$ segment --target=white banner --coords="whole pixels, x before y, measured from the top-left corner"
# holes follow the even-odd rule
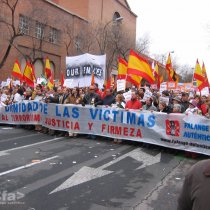
[[[95,80],[96,83],[98,83],[100,88],[102,88],[104,83],[105,78],[106,60],[106,55],[92,55],[87,53],[82,55],[70,57],[66,57],[66,78],[68,79],[72,79],[71,88],[79,86],[80,87],[90,86],[91,82],[92,72],[94,72]]]
[[[0,112],[0,123],[9,124],[40,124],[46,127],[57,130],[70,131],[77,133],[91,134],[129,140],[149,143],[166,147],[195,152],[210,155],[210,120],[202,116],[196,115],[170,114],[140,110],[137,111],[133,110],[127,111],[122,109],[86,106],[85,107],[72,105],[46,104],[41,102],[31,101],[30,102],[10,105],[6,107],[1,107]]]

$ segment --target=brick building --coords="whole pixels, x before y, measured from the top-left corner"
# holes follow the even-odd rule
[[[36,77],[38,77],[43,73],[44,67],[44,58],[48,57],[51,62],[51,67],[54,72],[55,78],[59,78],[60,72],[61,70],[65,71],[65,57],[68,55],[76,55],[81,54],[80,43],[77,35],[85,28],[94,23],[102,23],[106,26],[111,24],[115,19],[123,17],[123,21],[120,22],[128,32],[129,38],[134,46],[136,37],[136,16],[131,10],[126,0],[42,0],[13,0],[8,3],[13,3],[18,2],[15,8],[13,19],[12,12],[7,5],[0,3],[0,50],[0,62],[1,62],[7,51],[10,42],[11,49],[5,63],[2,67],[0,65],[0,80],[4,80],[11,75],[12,70],[15,59],[17,58],[21,64],[22,72],[25,66],[26,60],[30,60],[34,65]],[[91,53],[99,54],[98,48],[94,48]],[[10,39],[11,35],[14,35],[15,39]],[[7,24],[14,24],[14,28]]]

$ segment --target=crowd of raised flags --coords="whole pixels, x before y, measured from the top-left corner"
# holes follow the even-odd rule
[[[118,79],[124,79],[137,87],[141,85],[141,82],[143,78],[150,84],[152,84],[156,83],[157,87],[160,88],[160,84],[164,81],[163,75],[159,72],[158,63],[153,61],[151,66],[145,58],[131,50],[129,55],[128,62],[127,62],[122,58],[120,57],[118,61]],[[200,92],[204,87],[209,87],[209,83],[204,63],[203,62],[202,69],[201,68],[199,63],[197,59],[192,81],[196,81],[196,86]],[[176,72],[172,65],[170,53],[169,53],[165,67],[165,70],[168,76],[168,77],[167,81],[171,82],[171,81],[179,83],[179,76]]]
[[[21,84],[26,83],[27,85],[28,86],[34,88],[35,85],[37,81],[37,79],[35,75],[34,66],[28,61],[26,61],[26,65],[22,74],[21,69],[19,61],[16,58],[12,72],[12,78],[18,78]],[[51,89],[53,89],[54,85],[54,74],[51,70],[50,63],[50,61],[47,57],[45,60],[45,68],[44,75],[42,75],[42,76],[46,82],[45,81],[45,85]],[[63,86],[64,82],[64,75],[62,71],[61,70],[60,81],[61,86]]]
[[[128,62],[119,57],[118,74],[118,79],[123,79],[128,81],[135,86],[126,87],[125,90],[117,91],[116,84],[112,78],[110,77],[102,89],[99,89],[94,77],[93,72],[89,87],[77,87],[69,88],[64,86],[64,75],[61,73],[60,84],[56,85],[54,83],[53,73],[50,68],[50,62],[48,58],[45,61],[45,71],[43,77],[48,81],[44,84],[37,84],[33,66],[30,62],[26,62],[26,66],[22,75],[19,62],[16,59],[12,73],[12,76],[20,80],[20,84],[13,85],[11,81],[9,85],[1,88],[0,99],[1,106],[6,106],[10,104],[17,103],[27,100],[41,101],[47,103],[70,104],[85,106],[86,104],[96,106],[105,106],[116,107],[123,109],[142,109],[150,111],[156,111],[169,114],[174,113],[180,114],[183,113],[188,115],[193,114],[203,115],[205,117],[210,118],[210,100],[209,89],[206,95],[199,94],[195,91],[190,93],[185,91],[175,91],[167,89],[160,91],[159,87],[163,79],[159,72],[157,62],[152,69],[152,67],[146,59],[132,50],[131,50]],[[194,75],[199,91],[205,87],[209,88],[208,78],[203,74],[206,74],[205,65],[201,68],[197,60]],[[168,73],[169,81],[177,82],[177,76],[171,64],[170,54],[165,68]],[[35,126],[35,129],[44,132],[54,133],[56,132],[45,128],[41,126]],[[141,87],[141,81],[143,78],[147,81],[147,85],[145,87]],[[151,86],[155,83],[157,84],[157,89]]]
[[[153,85],[151,84],[156,84],[158,89],[160,88],[160,85],[164,80],[163,74],[160,73],[158,65],[158,62],[153,61],[151,65],[146,58],[132,50],[131,50],[128,58],[128,62],[119,56],[118,63],[118,73],[117,80],[125,80],[133,85],[137,87],[141,86],[142,79],[146,80],[148,84]],[[27,60],[23,73],[21,72],[20,63],[16,59],[13,69],[12,73],[12,77],[19,79],[21,83],[25,82],[28,86],[33,87],[37,80],[35,74],[33,65]],[[192,82],[196,80],[196,85],[198,90],[200,91],[204,88],[209,86],[208,80],[204,63],[203,62],[202,69],[197,59]],[[50,61],[47,57],[45,60],[45,67],[44,74],[41,76],[46,80],[45,84],[52,90],[54,86],[54,75],[50,67]],[[178,83],[179,81],[179,76],[176,72],[172,66],[171,58],[169,53],[165,67],[166,74],[168,75],[168,82],[172,81]],[[108,81],[104,81],[104,83],[109,89],[111,85],[117,86],[113,76],[109,76]],[[60,82],[63,87],[64,81],[64,74],[61,70],[60,78]],[[94,84],[94,71],[91,78],[91,84]]]

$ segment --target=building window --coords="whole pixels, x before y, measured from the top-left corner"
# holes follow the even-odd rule
[[[20,14],[19,21],[19,29],[20,33],[24,34],[29,35],[29,18],[25,16],[21,15]]]
[[[36,22],[35,37],[39,39],[43,39],[44,37],[44,25],[41,23],[37,21]]]
[[[58,42],[58,30],[54,28],[50,28],[49,40],[50,42],[55,44],[56,43]]]

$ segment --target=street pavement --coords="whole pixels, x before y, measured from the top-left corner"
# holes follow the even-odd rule
[[[177,200],[184,178],[186,171],[196,162],[207,157],[202,155],[195,159],[185,158],[183,151],[168,150],[161,147],[144,144],[136,142],[125,141],[121,144],[114,144],[113,140],[100,137],[99,136],[95,139],[86,139],[86,135],[81,135],[76,138],[53,136],[37,132],[5,125],[0,125],[0,209],[7,210],[93,210],[125,210],[129,209],[142,210],[175,210],[177,205]]]

